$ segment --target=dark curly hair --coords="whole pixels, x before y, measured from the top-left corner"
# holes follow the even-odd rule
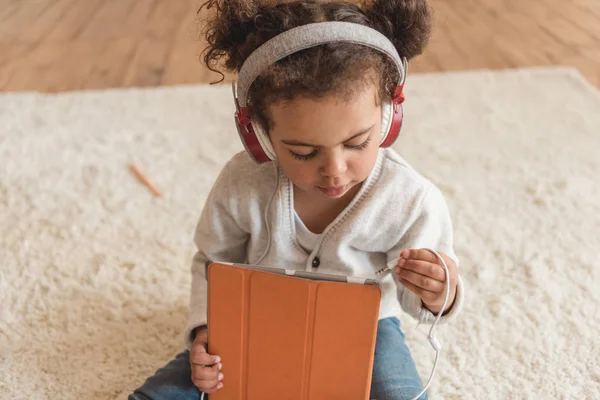
[[[307,0],[289,1],[277,4],[265,4],[265,0],[208,0],[200,7],[199,12],[204,8],[214,11],[204,27],[208,45],[205,50],[204,61],[210,70],[221,73],[220,67],[230,72],[238,72],[249,55],[266,41],[287,30],[310,23],[328,21],[342,21],[360,24],[376,29],[390,39],[401,56],[410,59],[420,54],[428,41],[431,29],[431,15],[426,0],[380,0],[364,1],[359,4],[340,1]],[[250,89],[248,99],[252,117],[268,130],[272,127],[268,111],[268,105],[300,97],[321,98],[332,93],[350,100],[357,90],[361,90],[368,84],[378,85],[378,100],[391,99],[398,79],[398,74],[392,61],[380,52],[360,45],[349,43],[335,43],[322,45],[295,53],[277,62],[257,78]]]

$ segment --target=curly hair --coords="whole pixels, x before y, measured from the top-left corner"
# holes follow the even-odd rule
[[[352,22],[374,28],[386,36],[393,43],[401,57],[410,59],[422,53],[431,33],[431,16],[430,9],[425,0],[380,0],[364,1],[359,4],[340,1],[297,0],[276,4],[252,0],[208,0],[200,7],[199,12],[204,8],[214,11],[204,27],[208,45],[205,50],[204,61],[209,69],[222,74],[221,69],[230,72],[238,72],[249,55],[268,40],[292,28],[315,22],[332,21]],[[318,98],[334,94],[345,100],[350,100],[356,92],[371,84],[378,86],[378,100],[391,99],[398,79],[396,67],[388,57],[377,51],[360,45],[349,43],[330,43],[307,49],[288,56],[271,66],[254,81],[248,93],[248,101],[253,119],[258,121],[268,131],[272,126],[268,111],[269,105],[301,97]]]

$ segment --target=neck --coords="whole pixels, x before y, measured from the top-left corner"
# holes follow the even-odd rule
[[[307,228],[315,233],[322,233],[330,223],[334,221],[337,217],[352,201],[359,191],[363,183],[360,183],[351,188],[344,196],[338,199],[331,199],[317,193],[308,193],[301,190],[294,186],[294,209]]]

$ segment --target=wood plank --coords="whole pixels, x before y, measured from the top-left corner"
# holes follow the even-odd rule
[[[576,26],[582,31],[586,33],[596,41],[596,43],[600,43],[600,22],[598,16],[593,14],[588,11],[585,11],[580,8],[575,7],[571,7],[563,16],[572,26]]]
[[[135,2],[133,8],[126,18],[125,24],[128,28],[128,32],[133,32],[142,35],[148,25],[155,9],[162,0],[142,0]]]
[[[67,46],[59,46],[52,44],[40,44],[35,47],[11,63],[8,70],[12,70],[12,76],[9,82],[4,86],[4,90],[12,91],[17,90],[34,91],[38,90],[45,91],[54,91],[65,86],[61,81],[65,79],[62,74],[68,73],[68,69],[64,69],[61,75],[60,67],[63,56],[67,50]]]
[[[161,84],[165,65],[165,61],[168,56],[171,46],[171,40],[159,40],[143,39],[137,43],[133,57],[124,74],[124,78],[123,85],[127,87],[134,86],[157,86]]]
[[[75,4],[82,3],[75,0],[57,0],[43,13],[36,18],[35,22],[31,24],[27,29],[20,29],[15,41],[28,43],[33,42],[49,40],[48,33],[57,27],[69,27],[69,21],[63,21],[64,17]],[[81,19],[81,23],[86,23],[87,19]]]
[[[14,66],[18,61],[32,51],[33,51],[36,46],[36,43],[15,43],[0,41],[0,76],[4,68],[10,68]]]
[[[580,30],[578,26],[575,25],[570,21],[566,19],[560,14],[553,14],[547,19],[541,19],[537,21],[537,23],[541,29],[554,38],[556,42],[561,43],[567,46],[584,46],[593,44],[595,40],[592,36],[585,32]]]
[[[101,89],[113,87],[123,87],[125,82],[125,75],[127,71],[135,53],[136,40],[133,38],[122,38],[107,42],[100,48],[88,75],[85,80],[85,87],[91,89]]]
[[[0,23],[3,24],[7,24],[10,19],[14,13],[16,13],[20,5],[16,2],[12,1],[8,2],[4,1],[1,3],[0,10]]]
[[[0,69],[0,91],[10,91],[7,89],[10,82],[11,82],[14,71],[13,70],[5,69]]]
[[[0,90],[66,90],[128,86],[170,85],[215,81],[221,77],[205,67],[199,57],[204,45],[195,22],[197,9],[202,0],[0,0]],[[545,0],[533,1],[509,0],[429,0],[435,14],[434,34],[424,54],[411,61],[410,72],[427,72],[451,70],[488,68],[493,69],[541,65],[571,65],[580,68],[588,78],[598,83],[600,71],[600,0]],[[205,10],[200,18],[208,16]]]
[[[52,42],[40,44],[34,51],[30,52],[6,69],[12,74],[9,82],[4,84],[2,90],[8,91],[19,90],[37,90],[45,92],[55,92],[85,89],[100,89],[125,86],[125,76],[135,52],[136,39],[124,38],[108,42],[100,41]]]
[[[493,18],[473,20],[467,20],[447,3],[441,3],[437,8],[445,18],[441,20],[436,20],[436,27],[432,42],[428,48],[427,52],[433,52],[438,56],[441,70],[448,70],[494,68],[503,68],[512,67],[516,65],[510,58],[504,57],[496,51],[490,52],[481,51],[477,52],[473,51],[474,48],[486,49],[493,46],[494,36],[493,32],[497,32],[502,29],[493,26],[496,22]],[[454,29],[466,23],[472,23],[472,29],[477,30],[478,34],[474,35],[468,30]]]
[[[183,15],[179,22],[177,31],[175,32],[171,51],[166,61],[165,72],[163,78],[163,84],[169,85],[178,84],[184,84],[198,82],[211,82],[219,79],[219,75],[208,70],[200,58],[205,45],[205,41],[201,37],[196,19],[196,8],[193,4],[188,8],[188,12]]]
[[[65,49],[61,59],[53,65],[55,72],[56,81],[53,86],[49,91],[57,92],[60,91],[67,91],[92,88],[87,83],[93,67],[98,63],[98,59],[101,54],[99,50],[105,45],[101,42],[85,41],[75,41],[73,42],[62,42],[61,44]]]
[[[149,21],[143,33],[145,38],[154,39],[162,39],[160,40],[171,39],[176,34],[183,17],[192,12],[191,5],[191,0],[171,0],[169,1],[159,1],[150,14]]]
[[[106,1],[102,2],[101,6],[89,20],[89,22],[77,36],[82,40],[105,40],[122,37],[129,36],[129,29],[126,24],[127,19],[129,15],[135,8],[136,0],[121,0],[117,1]]]
[[[409,62],[409,74],[415,72],[419,73],[438,72],[442,70],[441,67],[440,62],[434,52],[426,52],[421,55],[415,58]]]
[[[78,38],[83,31],[86,30],[90,20],[94,20],[95,15],[103,5],[106,0],[78,0],[70,5],[58,24],[54,24],[54,27],[49,32],[45,40],[48,41],[59,41],[72,40]]]
[[[22,31],[32,24],[32,22],[36,20],[36,18],[44,13],[46,9],[50,8],[52,4],[51,0],[32,0],[28,1],[19,2],[16,10],[12,11],[0,25],[0,39],[3,41],[17,41]]]
[[[596,17],[600,18],[600,2],[596,1],[584,0],[573,0],[571,4],[575,7],[582,11],[590,14]]]

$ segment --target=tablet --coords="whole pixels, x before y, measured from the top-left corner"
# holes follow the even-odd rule
[[[208,341],[209,353],[221,356],[223,366],[223,388],[208,398],[217,400],[292,399],[352,399],[369,400],[378,316],[381,293],[376,280],[260,266],[212,262],[207,266],[208,288]]]

